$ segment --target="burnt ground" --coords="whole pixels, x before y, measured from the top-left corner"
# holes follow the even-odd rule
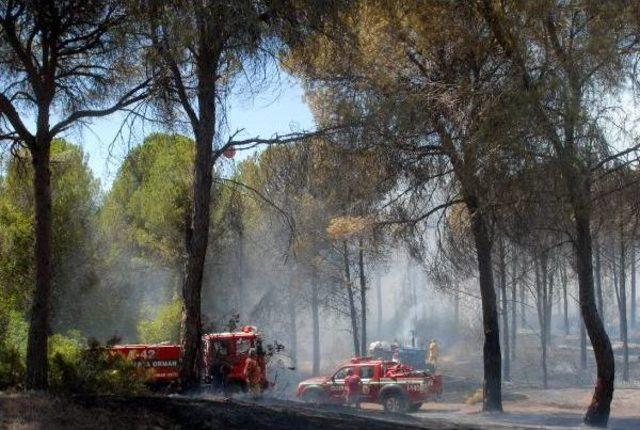
[[[369,410],[358,413],[344,408],[314,408],[299,403],[277,400],[268,400],[258,403],[236,400],[208,400],[191,398],[154,396],[144,397],[109,397],[105,396],[58,398],[41,395],[16,394],[12,395],[0,395],[0,428],[13,430],[66,429],[202,429],[259,429],[263,430],[298,429],[312,430],[319,429],[362,429],[373,430],[392,429],[397,430],[400,426],[404,429],[480,429],[477,425],[460,423],[454,424],[445,420],[425,418],[411,415],[401,416],[390,416],[377,411]],[[500,426],[490,425],[495,428]]]

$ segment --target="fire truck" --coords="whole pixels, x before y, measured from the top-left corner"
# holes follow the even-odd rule
[[[342,365],[330,376],[317,377],[305,380],[298,385],[297,396],[303,401],[317,404],[326,403],[341,404],[345,403],[345,379],[350,369],[361,378],[361,402],[380,403],[386,412],[396,413],[413,412],[417,411],[424,402],[434,399],[441,395],[443,389],[442,376],[421,371],[414,370],[409,366],[390,361],[378,360],[368,357],[357,357]]]
[[[162,344],[129,344],[112,346],[106,350],[111,354],[115,354],[120,355],[130,360],[150,382],[158,385],[167,384],[171,384],[179,379],[179,372],[181,356],[181,349],[180,345]]]
[[[214,384],[227,387],[232,391],[246,391],[247,383],[244,373],[244,366],[250,349],[254,348],[257,353],[257,361],[262,371],[264,388],[268,387],[266,376],[266,360],[268,355],[273,352],[270,346],[266,352],[262,342],[262,336],[254,326],[246,326],[236,332],[214,333],[204,335],[202,339],[202,352],[201,365],[205,383]],[[132,361],[144,374],[150,384],[176,384],[179,379],[179,373],[182,355],[182,346],[174,344],[129,344],[118,345],[108,348],[109,354],[118,354]]]
[[[246,391],[247,383],[244,373],[244,367],[250,349],[255,349],[257,354],[257,360],[263,378],[262,382],[263,390],[269,387],[266,377],[266,361],[267,355],[271,355],[271,351],[265,351],[261,336],[253,326],[246,326],[239,332],[214,333],[203,336],[203,367],[204,381],[231,391]]]

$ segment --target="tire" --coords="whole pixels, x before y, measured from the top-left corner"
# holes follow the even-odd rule
[[[407,412],[408,404],[405,397],[402,393],[394,391],[384,395],[382,399],[382,405],[386,413],[403,413]]]
[[[306,403],[309,403],[314,405],[318,405],[324,403],[324,395],[321,390],[312,388],[311,388],[304,391],[301,397],[301,400]]]
[[[419,403],[414,403],[409,406],[408,408],[408,412],[417,412],[421,407],[423,403],[421,402],[417,402]]]

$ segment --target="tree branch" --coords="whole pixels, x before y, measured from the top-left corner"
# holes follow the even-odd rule
[[[86,118],[92,118],[106,116],[133,104],[143,100],[149,96],[150,92],[146,91],[136,95],[139,91],[145,89],[150,83],[152,79],[148,79],[132,89],[122,96],[115,104],[110,107],[105,109],[89,110],[79,110],[72,113],[54,126],[51,130],[51,135],[54,136],[72,125],[76,121]]]
[[[416,218],[410,219],[388,220],[377,222],[375,226],[384,226],[398,224],[410,224],[414,225],[428,218],[428,217],[441,210],[446,209],[454,205],[464,203],[464,199],[454,199],[439,205],[433,208],[432,209]]]
[[[2,93],[0,93],[0,115],[4,115],[21,139],[30,147],[33,143],[34,136],[28,131],[15,108],[8,98]]]

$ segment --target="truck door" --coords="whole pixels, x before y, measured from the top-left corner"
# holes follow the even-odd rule
[[[332,401],[339,402],[343,402],[345,393],[345,384],[344,380],[346,377],[349,369],[355,369],[351,366],[347,366],[339,369],[340,370],[336,371],[332,378],[329,382],[329,396]]]
[[[376,366],[359,366],[359,375],[362,383],[361,394],[361,400],[364,402],[369,402],[374,401],[377,397],[377,393],[379,389],[379,378],[376,374]]]

